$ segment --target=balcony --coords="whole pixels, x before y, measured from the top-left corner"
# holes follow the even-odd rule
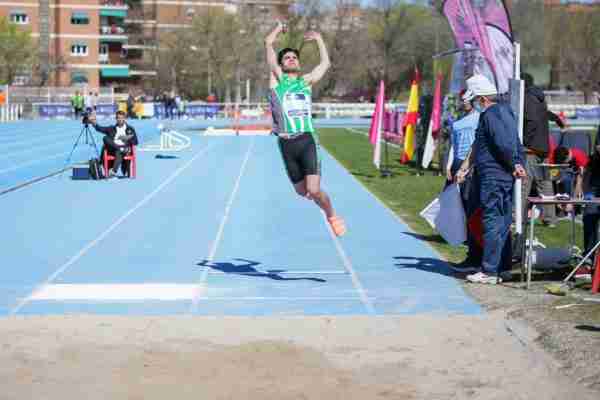
[[[114,42],[124,43],[127,42],[128,38],[126,31],[123,27],[119,26],[112,24],[114,25],[102,25],[99,30],[100,36],[100,41],[105,43]]]

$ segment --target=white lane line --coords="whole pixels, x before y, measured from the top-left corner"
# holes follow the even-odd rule
[[[60,141],[49,144],[41,146],[34,147],[24,150],[22,150],[10,153],[0,153],[0,159],[10,158],[15,156],[29,153],[33,153],[43,151],[49,148],[56,147],[66,147],[61,143],[65,143],[68,141]]]
[[[31,297],[31,301],[55,301],[59,302],[68,301],[117,302],[150,301],[189,301],[195,297],[199,288],[198,284],[159,283],[121,284],[53,284],[44,286],[35,291]],[[306,296],[245,296],[235,297],[219,296],[204,300],[218,301],[243,300],[300,301],[325,301],[330,300],[359,301],[358,297],[338,296],[310,297]]]
[[[24,163],[18,164],[9,168],[4,169],[0,170],[0,174],[3,174],[17,170],[22,168],[49,160],[54,159],[68,155],[71,152],[63,152],[46,157],[34,160],[29,161]]]
[[[188,300],[193,298],[197,289],[197,285],[185,284],[163,283],[145,283],[143,284],[56,284],[46,285],[40,288],[33,293],[30,298],[33,301],[71,301],[75,300],[86,301],[130,301],[153,300],[165,301]]]
[[[165,187],[181,174],[185,170],[199,157],[207,152],[215,144],[210,144],[201,150],[192,158],[172,174],[152,192],[146,196],[132,208],[119,218],[95,239],[89,243],[45,280],[41,285],[31,293],[35,293],[41,287],[49,284],[87,253],[91,249],[99,243],[105,238],[132,214],[147,203]],[[31,295],[21,300],[10,312],[10,314],[15,314],[25,305],[31,300]]]
[[[339,255],[343,262],[345,268],[350,275],[354,288],[356,289],[363,304],[367,310],[368,314],[375,314],[375,309],[364,287],[360,281],[352,265],[351,261],[345,252],[339,240],[334,233],[327,220],[327,218],[324,212],[322,212],[322,216],[325,224],[334,243]]]
[[[239,186],[247,164],[250,157],[251,151],[254,145],[254,137],[253,137],[250,145],[247,150],[245,158],[240,168],[240,171],[233,189],[226,206],[224,215],[219,226],[215,239],[212,243],[207,260],[209,262],[213,262],[222,237],[225,225],[227,221],[235,198],[239,189]],[[190,309],[191,314],[197,310],[200,299],[204,294],[206,290],[206,282],[210,269],[209,267],[205,267],[198,283],[199,289],[197,293],[198,295],[192,301]]]
[[[367,132],[355,129],[356,128],[343,128],[354,133],[357,133],[367,137],[369,136],[369,132]],[[388,141],[388,145],[392,147],[399,148],[401,148],[402,147],[394,143]],[[383,141],[383,136],[382,139]]]

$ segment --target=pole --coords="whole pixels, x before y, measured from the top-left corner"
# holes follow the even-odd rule
[[[522,179],[516,179],[514,188],[515,220],[516,232],[519,237],[523,237],[523,223],[522,196],[524,195],[522,192]],[[519,87],[520,92],[519,95],[519,110],[517,110],[519,118],[518,125],[519,142],[523,143],[524,98],[524,85],[520,84]],[[515,43],[515,80],[520,80],[520,55],[521,51],[520,47],[520,43]]]

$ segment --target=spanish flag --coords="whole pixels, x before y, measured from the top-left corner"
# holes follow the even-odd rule
[[[412,81],[408,106],[402,126],[405,133],[404,146],[404,150],[401,161],[403,163],[407,163],[412,160],[415,151],[416,131],[416,126],[418,118],[419,100],[419,88],[418,88],[420,77],[418,69],[415,69],[415,75]]]

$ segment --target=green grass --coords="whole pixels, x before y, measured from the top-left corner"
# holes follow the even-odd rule
[[[424,240],[428,242],[442,255],[449,261],[458,262],[465,258],[466,247],[453,247],[447,244],[427,223],[418,213],[439,194],[444,184],[444,177],[436,176],[433,171],[426,171],[425,175],[417,176],[414,168],[398,163],[402,151],[397,147],[388,146],[390,163],[390,168],[393,173],[392,177],[382,178],[372,162],[372,148],[367,136],[345,129],[320,129],[320,142],[327,150],[334,157],[370,191],[407,223]],[[571,228],[569,221],[561,221],[556,228],[548,228],[541,226],[536,226],[535,233],[539,240],[549,247],[565,247],[569,242]],[[582,225],[576,225],[576,243],[581,249],[582,245]]]

